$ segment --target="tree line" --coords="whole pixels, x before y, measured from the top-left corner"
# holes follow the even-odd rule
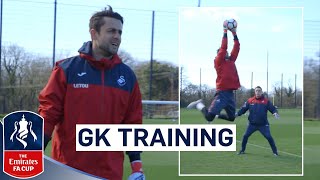
[[[310,58],[305,58],[304,63],[304,117],[308,119],[316,119],[320,120],[320,61]]]

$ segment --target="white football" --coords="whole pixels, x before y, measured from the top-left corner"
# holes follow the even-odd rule
[[[237,21],[235,19],[229,19],[227,23],[227,28],[232,31],[235,27],[236,29],[238,24]]]

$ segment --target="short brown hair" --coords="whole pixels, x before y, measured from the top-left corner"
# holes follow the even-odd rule
[[[95,29],[99,34],[101,26],[103,26],[105,22],[104,22],[103,18],[105,17],[109,17],[114,18],[120,20],[123,25],[123,17],[118,13],[113,11],[111,6],[107,5],[109,6],[104,9],[104,10],[94,13],[90,19],[89,26],[89,30],[91,29]]]

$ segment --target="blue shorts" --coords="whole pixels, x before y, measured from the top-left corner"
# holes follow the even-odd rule
[[[208,110],[208,112],[212,114],[219,115],[222,110],[225,109],[226,112],[229,117],[234,117],[235,115],[235,110],[236,112],[235,106],[234,95],[233,90],[227,90],[225,91],[220,91],[216,93],[212,102]]]

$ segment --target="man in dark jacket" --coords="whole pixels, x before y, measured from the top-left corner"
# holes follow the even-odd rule
[[[39,96],[39,113],[44,119],[45,147],[51,138],[53,130],[54,134],[52,141],[52,158],[62,163],[88,173],[108,179],[117,180],[123,180],[123,170],[124,152],[76,152],[76,124],[142,124],[142,103],[140,89],[134,72],[126,65],[121,60],[117,54],[121,41],[123,19],[121,15],[113,11],[110,6],[104,10],[96,13],[90,18],[89,29],[92,41],[85,42],[79,50],[79,55],[57,62],[49,79],[47,84],[41,92]],[[127,152],[131,164],[132,174],[129,179],[137,179],[132,176],[143,178],[142,165],[140,157],[140,152]]]
[[[230,30],[234,37],[234,45],[232,50],[230,56],[227,50],[228,45],[227,32],[228,31],[227,24],[227,19],[223,24],[223,35],[221,47],[218,49],[217,54],[214,61],[214,66],[216,70],[217,75],[216,84],[216,93],[210,107],[207,109],[203,103],[202,99],[192,102],[186,107],[190,109],[192,108],[196,108],[201,111],[208,122],[212,122],[216,115],[220,118],[230,121],[234,121],[235,117],[235,111],[234,90],[236,90],[240,87],[240,83],[235,62],[238,56],[240,49],[240,44],[236,32],[237,28]],[[224,108],[227,114],[219,114]]]
[[[249,122],[247,128],[247,129],[243,137],[242,144],[242,148],[240,152],[237,154],[244,154],[245,150],[246,150],[246,146],[248,139],[252,134],[253,133],[258,130],[268,141],[272,149],[274,155],[278,157],[278,154],[276,146],[273,137],[271,136],[269,124],[267,117],[267,112],[270,111],[275,117],[278,120],[279,116],[277,109],[273,105],[268,99],[264,97],[261,86],[257,86],[255,89],[255,96],[248,99],[237,113],[236,116],[240,116],[246,112],[248,110],[249,110],[249,114],[248,118]]]

